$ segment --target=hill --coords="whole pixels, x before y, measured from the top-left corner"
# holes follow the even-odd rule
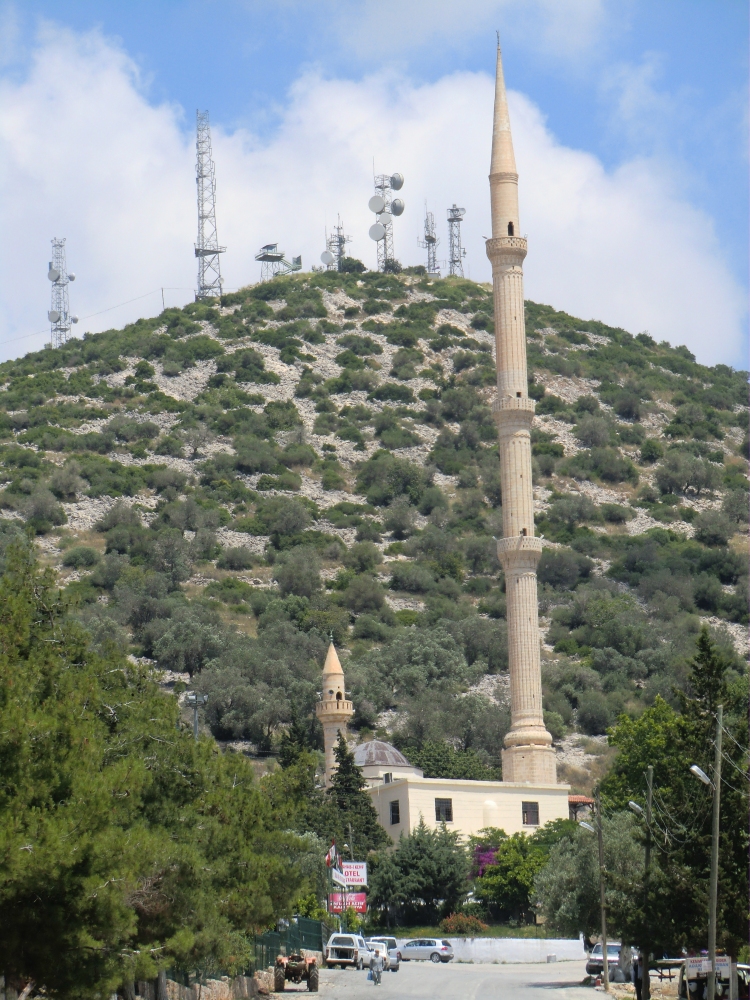
[[[210,695],[206,719],[216,737],[257,756],[275,755],[287,724],[310,717],[328,635],[349,655],[344,664],[356,707],[355,728],[392,740],[428,772],[473,777],[495,776],[508,718],[504,580],[494,550],[502,501],[495,429],[489,405],[495,390],[492,289],[466,280],[324,272],[274,280],[223,297],[220,307],[197,303],[0,365],[0,451],[3,469],[1,545],[29,530],[79,618],[101,646],[113,643],[165,670],[164,683],[180,693],[188,683]],[[582,790],[606,763],[605,730],[622,711],[636,717],[658,694],[673,702],[702,621],[710,625],[739,672],[745,671],[747,607],[747,373],[698,364],[688,350],[528,302],[526,314],[531,395],[538,401],[533,440],[537,530],[547,542],[539,569],[546,720],[562,749],[562,774]],[[294,727],[313,746],[320,742],[314,723]]]

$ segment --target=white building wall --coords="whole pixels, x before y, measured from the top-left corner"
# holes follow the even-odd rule
[[[429,828],[435,829],[441,825],[436,819],[435,798],[450,799],[452,803],[453,821],[446,824],[447,828],[458,831],[463,837],[468,837],[489,826],[501,828],[509,835],[519,832],[531,833],[548,822],[569,817],[568,799],[569,785],[534,785],[509,783],[409,777],[397,780],[394,774],[394,781],[373,786],[367,789],[378,815],[379,821],[395,842],[402,834],[410,834],[418,825],[422,817]],[[523,825],[523,802],[539,803],[539,825]],[[400,819],[399,824],[392,824],[390,803],[398,800]]]

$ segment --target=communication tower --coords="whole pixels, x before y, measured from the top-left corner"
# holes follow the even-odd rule
[[[426,248],[427,252],[427,269],[428,277],[436,278],[440,276],[436,253],[437,247],[440,242],[436,234],[433,212],[425,211],[424,230],[424,239],[417,242],[420,247]]]
[[[400,216],[406,208],[402,198],[392,198],[392,192],[400,190],[404,182],[403,176],[399,172],[392,175],[377,175],[374,180],[375,194],[368,202],[369,209],[376,214],[376,222],[370,227],[369,235],[377,244],[378,271],[384,272],[397,269],[393,245],[393,234],[392,221],[394,216]]]
[[[194,254],[198,259],[198,288],[195,297],[197,301],[220,297],[222,293],[222,280],[220,270],[220,254],[225,252],[226,248],[218,245],[215,206],[216,185],[215,178],[215,166],[212,156],[211,137],[208,111],[197,111],[196,172],[198,215],[198,236]]]
[[[293,257],[291,262],[286,259],[283,251],[278,250],[278,244],[267,244],[261,248],[260,252],[255,255],[255,260],[261,262],[261,281],[266,282],[279,275],[283,275],[301,270],[302,260],[301,256]]]
[[[332,270],[341,271],[341,262],[345,254],[346,243],[351,242],[352,238],[344,234],[344,228],[339,215],[337,224],[330,235],[326,234],[326,250],[320,255],[321,262],[325,265],[327,270]]]
[[[52,284],[51,293],[51,302],[48,318],[51,324],[50,347],[55,348],[59,347],[66,342],[70,333],[71,325],[78,323],[78,317],[69,313],[68,283],[75,280],[75,274],[67,272],[65,244],[65,238],[52,238],[52,259],[49,263],[48,272],[48,278]]]
[[[449,227],[449,274],[463,277],[463,258],[466,254],[466,250],[462,247],[460,226],[466,209],[457,207],[455,203],[447,211],[447,215]]]

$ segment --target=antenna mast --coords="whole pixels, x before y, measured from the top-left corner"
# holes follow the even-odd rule
[[[222,282],[220,270],[220,255],[227,249],[218,245],[215,206],[216,183],[215,178],[215,167],[212,157],[211,137],[208,111],[196,111],[197,128],[196,151],[197,152],[196,173],[198,213],[198,238],[195,247],[195,255],[198,259],[198,288],[195,297],[197,301],[220,297],[222,293]]]
[[[346,243],[351,242],[352,237],[345,235],[343,223],[341,221],[340,216],[337,216],[338,221],[336,226],[334,226],[331,235],[326,237],[326,243],[327,251],[320,257],[327,269],[332,270],[341,271],[341,262],[346,253]],[[328,254],[330,254],[332,259],[328,261]]]
[[[78,317],[70,314],[68,288],[69,282],[75,280],[75,275],[67,273],[65,243],[65,238],[52,238],[52,259],[49,263],[48,272],[48,278],[52,284],[51,293],[51,302],[48,318],[51,324],[50,347],[57,348],[66,342],[70,333],[71,325],[78,322]]]
[[[460,226],[466,209],[457,207],[455,203],[447,211],[447,215],[449,226],[449,274],[463,277],[463,258],[466,254],[466,250],[462,247]]]
[[[400,191],[405,179],[399,172],[391,175],[375,175],[374,182],[376,194],[369,200],[368,207],[376,214],[376,223],[370,227],[369,235],[376,242],[377,252],[378,270],[382,272],[399,272],[401,267],[394,257],[392,216],[399,216],[403,213],[405,206],[402,198],[392,198],[393,191]]]
[[[429,277],[440,277],[436,253],[439,242],[435,229],[434,216],[432,212],[425,211],[424,230],[424,240],[418,240],[419,246],[427,249],[427,272]]]

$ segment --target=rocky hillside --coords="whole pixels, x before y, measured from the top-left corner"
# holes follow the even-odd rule
[[[217,737],[260,757],[276,754],[290,723],[297,739],[316,745],[320,735],[309,719],[328,635],[340,645],[357,710],[356,729],[393,740],[429,773],[481,777],[495,776],[508,719],[504,582],[492,541],[500,532],[502,503],[495,431],[489,405],[495,389],[491,288],[460,279],[326,272],[273,280],[224,297],[220,307],[196,304],[1,365],[2,547],[29,533],[98,644],[116,643],[156,663],[179,693],[190,682],[210,695],[205,721]],[[747,607],[747,375],[722,366],[703,367],[686,350],[528,302],[527,321],[530,393],[538,401],[533,440],[537,529],[546,542],[539,572],[546,716],[573,784],[582,788],[607,761],[605,730],[620,712],[637,713],[658,695],[672,701],[702,622],[710,625],[740,674],[745,671]]]

